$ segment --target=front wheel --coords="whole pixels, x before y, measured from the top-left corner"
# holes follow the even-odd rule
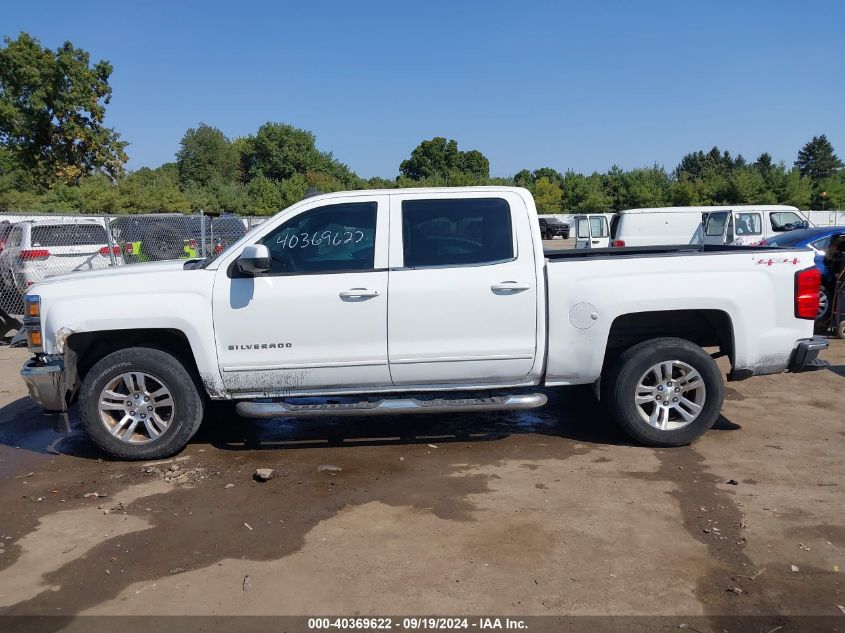
[[[675,338],[659,338],[643,342],[623,352],[602,379],[602,398],[616,422],[631,437],[644,444],[662,447],[682,446],[691,443],[712,427],[720,413],[724,398],[724,384],[716,363],[702,348],[686,340]]]
[[[163,350],[144,347],[132,347],[113,352],[96,363],[85,376],[80,389],[79,408],[83,425],[96,445],[118,459],[135,460],[157,459],[169,456],[181,450],[197,431],[203,418],[204,408],[197,384],[180,360]]]

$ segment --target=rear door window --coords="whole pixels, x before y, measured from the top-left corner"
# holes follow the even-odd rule
[[[40,225],[31,227],[31,246],[36,247],[45,247],[79,245],[98,245],[107,243],[108,238],[104,227],[95,224],[87,225],[62,224],[60,225]]]
[[[591,236],[601,238],[608,237],[608,227],[606,218],[603,216],[595,216],[590,218],[591,230]]]
[[[710,237],[715,237],[722,236],[724,233],[727,220],[729,213],[725,211],[711,213],[708,215],[705,234]]]
[[[500,198],[480,198],[476,199],[444,199],[406,200],[402,202],[402,222],[404,266],[412,268],[487,264],[510,260],[514,257],[513,235],[510,208],[507,202]]]
[[[590,239],[590,229],[589,220],[586,218],[579,218],[577,221],[577,237],[581,239]]]

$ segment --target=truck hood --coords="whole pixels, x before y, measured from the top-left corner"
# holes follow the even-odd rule
[[[83,280],[139,275],[154,273],[164,273],[180,271],[184,270],[184,263],[189,260],[173,260],[130,264],[87,271],[72,272],[47,278],[32,287],[37,295],[37,287],[70,281],[85,281]]]

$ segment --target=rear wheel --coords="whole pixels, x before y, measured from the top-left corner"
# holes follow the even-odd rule
[[[676,338],[659,338],[643,342],[623,352],[602,379],[602,398],[616,422],[627,434],[643,444],[666,447],[689,444],[713,426],[721,410],[724,398],[724,384],[717,366],[709,354],[692,342]]]
[[[82,384],[79,399],[79,408],[84,427],[92,439],[101,449],[118,458],[127,460],[156,459],[169,456],[181,450],[198,430],[203,417],[204,408],[197,384],[180,360],[165,351],[153,348],[133,347],[113,352],[96,363],[87,374]]]

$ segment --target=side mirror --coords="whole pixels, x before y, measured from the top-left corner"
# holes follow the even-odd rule
[[[237,266],[239,271],[247,275],[255,275],[269,271],[271,268],[271,259],[269,251],[266,245],[260,244],[246,245],[237,260]]]
[[[809,223],[807,220],[803,220],[800,224],[801,225],[800,228],[805,229],[809,228]]]

